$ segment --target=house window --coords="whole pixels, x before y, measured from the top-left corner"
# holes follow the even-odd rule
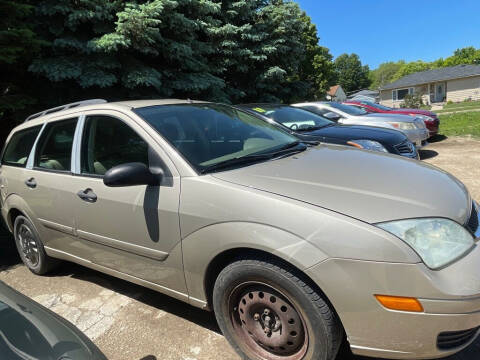
[[[404,89],[397,89],[392,91],[392,99],[393,101],[400,100],[398,101],[404,100],[404,99],[408,94],[413,95],[414,91],[414,88],[406,88]]]

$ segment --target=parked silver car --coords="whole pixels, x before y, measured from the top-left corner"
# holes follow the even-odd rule
[[[393,128],[402,131],[408,136],[409,140],[419,148],[426,145],[426,141],[429,137],[429,133],[424,122],[421,118],[405,115],[377,113],[373,114],[367,112],[363,109],[357,107],[335,102],[309,102],[307,103],[298,103],[293,105],[313,112],[326,117],[341,124],[354,125],[367,125],[380,127]]]
[[[480,332],[480,234],[478,208],[462,183],[442,170],[411,159],[344,146],[306,144],[263,119],[227,105],[179,100],[132,101],[109,103],[100,100],[71,104],[34,115],[11,132],[0,160],[0,210],[14,236],[22,260],[33,273],[44,274],[60,259],[68,260],[159,291],[203,309],[213,309],[223,334],[243,359],[333,360],[345,335],[354,354],[391,358],[436,358],[453,354],[472,343]]]

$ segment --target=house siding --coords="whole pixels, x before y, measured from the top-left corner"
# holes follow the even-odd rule
[[[383,106],[393,107],[394,105],[394,103],[392,99],[392,90],[381,90],[380,93],[380,104],[385,105]]]
[[[447,81],[447,101],[457,102],[461,102],[468,99],[475,100],[480,100],[480,76],[476,76],[474,77],[452,80]]]
[[[446,101],[461,102],[469,99],[474,100],[480,100],[480,76],[471,77],[451,80],[446,81]],[[397,89],[380,90],[380,104],[391,107],[398,108],[403,101],[403,100],[392,101],[392,91]],[[430,104],[430,97],[428,84],[424,85],[419,85],[414,87],[414,93],[422,93],[422,99],[425,104]],[[397,88],[402,89],[404,88]]]
[[[381,90],[380,93],[380,104],[390,107],[395,108],[400,108],[400,105],[405,101],[403,100],[395,100],[395,102],[392,98],[392,91],[396,90],[398,89],[392,89],[388,90]],[[414,89],[414,93],[423,93],[422,98],[425,103],[429,98],[428,91],[428,85],[421,85],[419,86],[413,87]],[[400,89],[406,89],[404,88],[397,88]]]

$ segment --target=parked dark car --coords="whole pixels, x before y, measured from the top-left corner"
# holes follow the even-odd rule
[[[0,281],[0,359],[5,360],[28,360],[32,359],[45,360],[106,360],[106,358],[100,351],[82,332],[69,322],[61,317]]]
[[[306,110],[282,104],[242,104],[237,106],[243,109],[265,117],[274,121],[289,132],[302,140],[318,141],[335,144],[348,145],[367,150],[386,152],[411,158],[418,159],[418,152],[416,148],[408,139],[406,135],[397,130],[370,126],[356,125],[340,125],[324,117]]]
[[[383,105],[368,101],[352,101],[354,100],[345,102],[346,104],[359,107],[364,109],[370,113],[385,113],[396,114],[409,115],[418,117],[422,118],[429,132],[430,138],[438,133],[440,121],[436,113],[432,112],[428,110],[417,109],[399,108],[391,108]]]

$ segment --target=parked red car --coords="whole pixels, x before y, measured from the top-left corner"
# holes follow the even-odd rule
[[[437,134],[438,132],[440,122],[437,114],[427,110],[416,109],[396,108],[392,108],[388,107],[375,103],[367,101],[348,101],[344,103],[346,104],[362,108],[368,112],[373,113],[384,113],[401,114],[410,115],[418,117],[421,117],[424,121],[431,137]]]

